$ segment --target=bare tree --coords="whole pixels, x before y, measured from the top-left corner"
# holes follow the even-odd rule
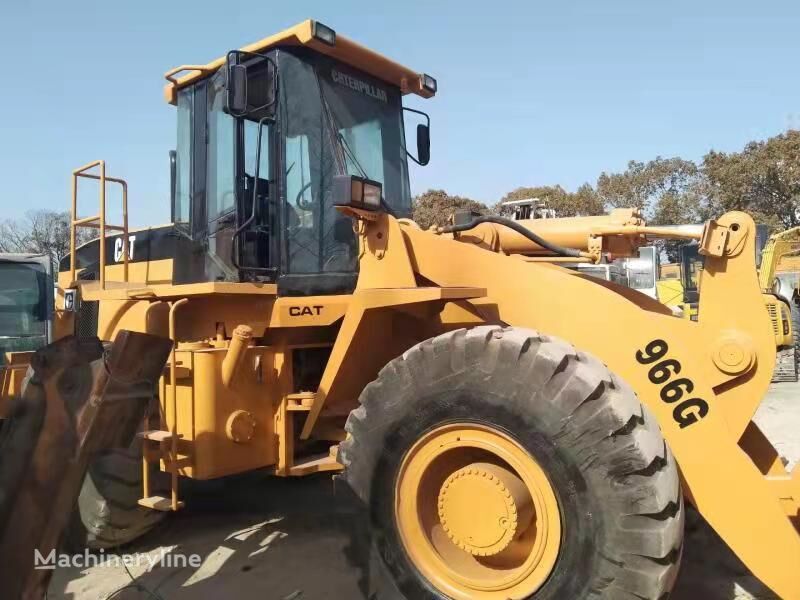
[[[30,253],[48,255],[55,269],[59,263],[70,251],[70,214],[66,212],[59,212],[44,210],[28,211],[23,219],[15,220],[7,220],[0,223],[0,252]],[[77,243],[81,244],[95,237],[90,230],[78,229],[77,234]]]

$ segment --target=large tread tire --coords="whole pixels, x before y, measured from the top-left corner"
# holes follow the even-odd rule
[[[163,520],[166,513],[145,508],[137,505],[142,493],[142,452],[140,440],[136,440],[128,449],[115,449],[105,452],[91,463],[81,489],[76,507],[66,537],[66,543],[70,549],[77,550],[82,548],[99,549],[109,549],[130,543],[144,535]]]
[[[111,549],[130,543],[143,536],[163,520],[166,513],[145,508],[138,504],[143,489],[142,474],[142,442],[136,437],[128,448],[117,448],[104,452],[90,463],[79,494],[78,500],[63,536],[63,545],[67,550],[79,552],[85,549]],[[33,369],[29,366],[20,388],[23,394],[33,374]],[[151,474],[151,485],[156,486],[163,477],[155,468]]]
[[[652,414],[641,404],[632,390],[596,359],[559,340],[522,329],[484,326],[451,332],[418,344],[387,365],[360,396],[360,407],[352,412],[347,422],[348,439],[341,445],[339,456],[345,467],[343,477],[370,518],[354,551],[363,569],[362,588],[368,598],[446,599],[423,578],[402,548],[394,517],[394,486],[403,455],[421,435],[445,422],[465,421],[491,424],[515,438],[546,471],[559,501],[563,526],[561,549],[552,574],[532,599],[662,599],[667,598],[677,575],[682,546],[684,511],[677,467]]]

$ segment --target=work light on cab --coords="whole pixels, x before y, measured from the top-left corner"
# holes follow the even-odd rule
[[[312,34],[314,38],[330,46],[335,46],[336,38],[335,30],[317,21],[312,21]]]
[[[334,205],[372,211],[380,210],[382,194],[382,183],[353,175],[340,175],[334,177],[333,185]]]
[[[435,78],[427,74],[423,74],[420,76],[422,87],[433,95],[435,95],[437,91],[437,82]]]

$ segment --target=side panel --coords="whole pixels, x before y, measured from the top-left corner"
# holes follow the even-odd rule
[[[274,430],[274,412],[278,405],[277,381],[274,372],[272,351],[263,347],[253,347],[248,350],[234,383],[230,388],[223,385],[221,378],[221,364],[226,351],[215,349],[177,352],[177,359],[186,370],[182,379],[178,379],[177,410],[178,415],[177,430],[190,457],[190,466],[181,469],[179,474],[197,479],[208,479],[270,466],[276,462],[277,441]],[[161,399],[167,398],[166,405],[167,424],[170,429],[173,417],[167,386],[166,395],[162,390]]]

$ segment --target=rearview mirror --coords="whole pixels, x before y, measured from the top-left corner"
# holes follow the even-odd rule
[[[416,130],[416,134],[417,156],[415,157],[406,149],[406,155],[413,161],[419,165],[424,166],[428,164],[430,159],[430,118],[428,113],[407,107],[402,107],[403,111],[419,115],[425,118],[425,123],[418,123]]]
[[[228,65],[227,98],[228,110],[231,115],[236,116],[242,116],[246,114],[248,106],[247,99],[247,66],[239,64]]]
[[[427,165],[430,159],[430,129],[428,125],[422,124],[417,124],[417,160],[422,166]]]
[[[226,89],[227,95],[227,111],[234,117],[247,117],[257,120],[267,117],[271,117],[271,109],[275,102],[277,94],[277,69],[274,62],[269,56],[257,53],[253,53],[239,50],[229,52],[227,56],[226,68],[227,74]]]

